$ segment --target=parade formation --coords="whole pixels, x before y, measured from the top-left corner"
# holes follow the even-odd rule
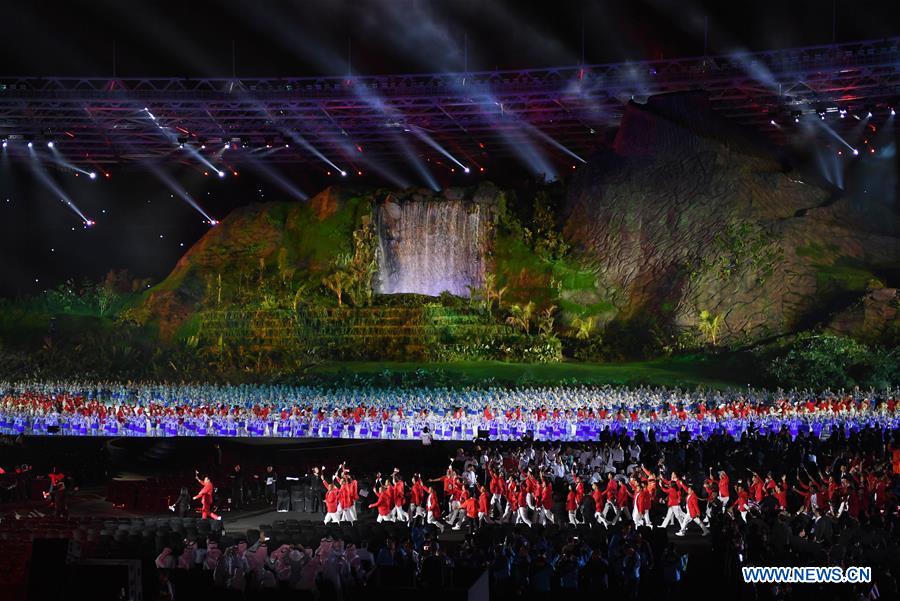
[[[370,439],[421,439],[424,434],[436,440],[471,440],[479,436],[492,440],[518,440],[526,436],[538,440],[590,441],[604,431],[655,436],[659,441],[672,440],[685,432],[692,438],[705,438],[718,431],[738,438],[750,431],[777,431],[786,425],[793,436],[810,433],[825,438],[838,429],[848,432],[869,426],[895,427],[899,390],[809,393],[804,391],[691,391],[657,388],[568,387],[516,388],[405,388],[391,389],[302,387],[92,383],[0,382],[0,430],[3,434],[171,437],[175,436],[298,437]]]

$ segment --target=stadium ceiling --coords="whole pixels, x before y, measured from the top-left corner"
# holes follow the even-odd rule
[[[487,146],[492,153],[505,153],[522,138],[553,140],[577,153],[587,152],[596,143],[595,133],[617,124],[628,101],[644,102],[651,94],[704,89],[718,113],[784,142],[798,116],[844,111],[853,114],[892,110],[900,92],[900,37],[880,40],[720,56],[526,70],[376,76],[188,79],[160,78],[0,77],[0,137],[14,146],[17,140],[54,141],[72,163],[123,163],[148,160],[182,160],[178,147],[186,144],[206,150],[229,145],[268,162],[299,163],[319,161],[309,149],[337,158],[360,151],[374,159],[401,160],[405,151],[397,136],[422,133],[454,152],[481,154]]]

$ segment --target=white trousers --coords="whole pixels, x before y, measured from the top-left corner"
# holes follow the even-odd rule
[[[532,523],[528,516],[526,507],[518,507],[517,514],[515,522],[516,524],[520,523],[524,523],[531,527]]]
[[[325,514],[324,522],[325,524],[332,523],[340,523],[340,512],[331,512]]]
[[[676,505],[677,506],[669,506],[665,517],[660,527],[665,528],[670,524],[679,524],[682,520],[683,512],[680,506]]]

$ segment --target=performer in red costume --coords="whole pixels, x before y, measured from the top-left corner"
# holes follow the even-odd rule
[[[394,506],[392,514],[395,521],[409,522],[411,516],[403,509],[406,499],[405,483],[396,471],[393,477],[393,498]]]
[[[441,519],[440,505],[436,494],[432,486],[426,488],[427,497],[426,506],[427,506],[426,521],[429,524],[433,524],[443,533],[445,526]]]
[[[667,494],[667,513],[660,527],[665,528],[670,524],[678,524],[682,522],[683,513],[681,506],[681,491],[679,486],[680,482],[677,474],[673,471],[671,480],[662,479],[661,490]]]
[[[198,494],[193,497],[194,501],[200,499],[201,503],[202,518],[207,519],[211,518],[215,520],[221,520],[222,518],[212,511],[213,494],[214,486],[208,475],[201,480],[199,476],[199,472],[195,470],[195,478],[202,487]]]
[[[493,523],[493,521],[490,517],[490,496],[486,488],[482,485],[478,485],[478,489],[479,493],[478,498],[477,513],[477,517],[479,525],[489,523]]]
[[[687,494],[687,514],[682,521],[680,530],[675,534],[678,536],[684,536],[690,523],[693,522],[700,526],[702,530],[703,536],[707,536],[710,532],[706,525],[700,519],[699,497],[693,487],[686,486],[683,482],[679,481],[678,484]]]
[[[313,473],[321,478],[322,483],[326,490],[325,500],[326,512],[324,523],[327,524],[332,522],[339,523],[341,519],[341,513],[339,510],[340,492],[337,486],[333,484],[329,484],[321,474],[319,468],[314,468]]]
[[[575,485],[570,484],[566,499],[566,505],[565,505],[569,520],[570,525],[574,527],[578,525],[576,517],[576,511],[578,506],[575,488]]]
[[[553,490],[551,482],[549,481],[542,475],[541,498],[541,507],[544,521],[546,522],[555,523],[555,517],[553,511],[554,507]]]
[[[388,521],[394,522],[393,511],[394,507],[392,490],[389,484],[385,484],[380,491],[376,492],[377,498],[376,502],[369,505],[369,508],[377,508],[378,512],[377,523]]]
[[[650,528],[654,527],[649,516],[649,512],[652,501],[652,497],[649,489],[644,487],[640,482],[635,482],[634,504],[632,516],[635,527],[646,526]]]

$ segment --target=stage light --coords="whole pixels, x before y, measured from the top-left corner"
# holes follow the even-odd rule
[[[470,168],[466,167],[465,166],[463,170],[466,174],[470,173]]]
[[[91,227],[95,225],[95,221],[88,219],[84,221],[85,227]]]
[[[289,143],[285,143],[284,146],[286,148],[290,148],[290,144]]]
[[[486,171],[485,170],[484,167],[479,167],[479,171],[482,172]]]
[[[206,145],[205,144],[201,144],[200,147],[201,150],[205,150],[206,149]]]
[[[362,176],[363,174],[364,173],[361,170],[357,171],[357,173],[358,176]]]
[[[895,109],[893,108],[890,109],[890,114],[891,116],[895,116]]]
[[[225,172],[220,170],[219,172],[218,170],[218,177],[220,178],[224,178],[226,174],[225,173]]]
[[[209,223],[210,226],[217,226],[219,223],[219,221],[214,219],[210,219],[208,223]]]
[[[2,143],[2,148],[5,149],[7,148],[8,144],[8,143],[5,139]]]
[[[55,148],[53,147],[55,146],[53,141],[48,141],[47,143],[47,147],[51,149]]]
[[[774,126],[776,125],[776,123],[774,119],[772,119],[771,121],[770,119],[770,124]]]
[[[852,148],[852,152],[854,156],[858,155],[859,153],[858,149],[854,148],[853,150]]]
[[[871,111],[867,112],[867,118],[872,118],[873,115]]]
[[[96,178],[97,177],[95,172],[91,172],[89,173],[89,177],[91,180],[95,180]]]
[[[232,172],[232,174],[234,177],[238,177],[239,176],[239,172],[235,170],[235,171]]]
[[[347,172],[343,170],[340,173],[342,177],[346,177],[347,176]]]
[[[27,146],[29,149],[33,148],[33,142],[29,141],[27,144]]]

